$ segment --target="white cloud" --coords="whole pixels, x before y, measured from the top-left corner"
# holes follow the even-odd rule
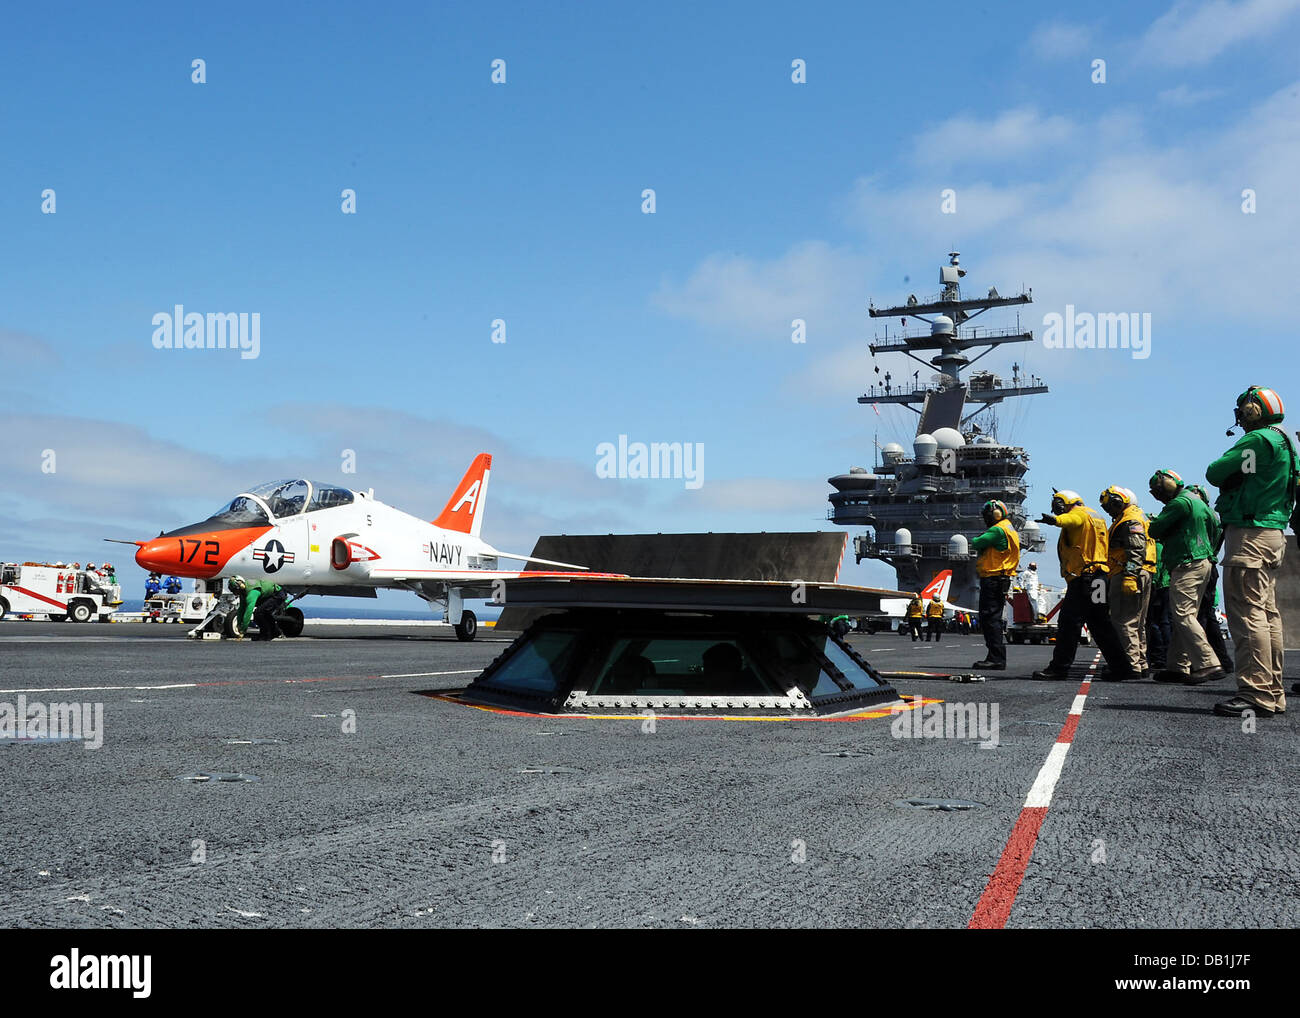
[[[825,499],[827,493],[824,481],[818,478],[795,480],[764,478],[743,478],[739,479],[709,480],[697,491],[681,496],[681,501],[696,509],[733,513],[805,513]]]
[[[1069,143],[1077,133],[1077,124],[1059,115],[1044,116],[1031,106],[1006,111],[993,118],[965,116],[953,117],[919,134],[914,147],[916,163],[926,167],[961,165],[973,163],[1006,163],[1020,160],[1029,153],[1059,148]]]
[[[1061,22],[1052,22],[1038,26],[1030,36],[1026,44],[1028,51],[1040,59],[1051,60],[1066,58],[1078,55],[1086,50],[1092,38],[1091,30],[1085,26]]]
[[[1192,106],[1218,97],[1224,94],[1223,89],[1192,89],[1184,83],[1173,88],[1162,90],[1157,96],[1157,101],[1163,104],[1178,107]]]
[[[1140,52],[1153,62],[1170,66],[1187,66],[1207,63],[1229,48],[1244,42],[1268,37],[1290,16],[1300,9],[1300,0],[1241,0],[1235,3],[1224,0],[1211,0],[1205,3],[1178,2],[1152,24],[1141,40]]]
[[[829,331],[840,326],[853,308],[860,309],[865,260],[848,249],[835,249],[821,241],[797,244],[780,257],[769,261],[716,253],[705,258],[685,282],[677,286],[665,281],[652,299],[657,306],[671,315],[691,319],[707,326],[742,334],[757,341],[790,343],[792,320],[805,319],[809,330]]]
[[[845,209],[847,219],[871,238],[916,237],[919,230],[932,248],[957,241],[960,237],[988,231],[1016,220],[1038,201],[1042,188],[1038,184],[996,185],[982,181],[967,182],[954,173],[951,179],[942,179],[929,186],[913,185],[893,190],[881,186],[875,178],[860,178],[854,185]],[[952,191],[952,213],[944,212],[947,189]]]
[[[7,372],[19,368],[53,369],[59,367],[62,362],[57,350],[52,344],[33,334],[13,329],[0,328],[0,364],[4,365]]]

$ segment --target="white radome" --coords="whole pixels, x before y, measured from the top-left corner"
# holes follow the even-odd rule
[[[932,436],[940,449],[954,449],[962,447],[966,444],[965,439],[957,429],[948,427],[935,429]]]

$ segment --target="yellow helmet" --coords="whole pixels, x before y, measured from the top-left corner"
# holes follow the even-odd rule
[[[1053,515],[1060,515],[1070,508],[1083,504],[1083,499],[1078,493],[1067,489],[1053,489],[1054,494],[1051,505]]]
[[[1112,517],[1119,517],[1134,501],[1133,494],[1129,489],[1116,485],[1112,485],[1104,490],[1099,497],[1101,507]]]

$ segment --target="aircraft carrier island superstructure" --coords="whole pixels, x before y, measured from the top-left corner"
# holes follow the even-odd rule
[[[989,498],[1005,501],[1026,553],[1041,551],[1046,543],[1036,522],[1027,521],[1024,509],[1029,455],[1023,447],[1002,444],[997,437],[996,403],[1049,391],[1039,377],[1022,375],[1017,364],[1009,381],[984,369],[961,376],[974,362],[1002,344],[1032,342],[1034,333],[1015,328],[985,329],[966,324],[987,310],[1031,303],[1033,290],[1005,298],[992,287],[983,298],[962,295],[959,252],[950,252],[948,265],[940,266],[941,293],[920,301],[913,294],[904,306],[868,309],[872,318],[900,318],[900,334],[880,336],[870,346],[872,355],[899,354],[919,362],[928,374],[914,373],[910,384],[895,384],[890,371],[857,400],[863,404],[901,404],[919,415],[911,456],[896,442],[879,448],[879,462],[870,470],[859,466],[828,480],[835,489],[827,518],[838,524],[871,528],[854,539],[855,560],[878,559],[895,566],[898,589],[919,591],[942,569],[953,570],[949,601],[966,606],[978,604],[978,582],[969,541],[985,529],[980,510]],[[909,318],[925,323],[925,329],[908,331]]]

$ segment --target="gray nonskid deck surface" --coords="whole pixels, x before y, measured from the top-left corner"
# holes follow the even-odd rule
[[[1079,689],[1077,680],[1038,683],[1023,677],[1046,662],[1050,647],[1010,647],[1012,670],[975,685],[912,677],[893,680],[903,694],[999,707],[999,745],[982,749],[976,739],[896,739],[891,718],[846,722],[655,722],[533,718],[495,714],[415,694],[461,687],[502,649],[512,634],[483,631],[478,642],[462,645],[442,631],[308,627],[306,638],[263,644],[184,641],[179,627],[3,624],[0,629],[0,701],[98,701],[104,708],[104,746],[89,752],[76,742],[0,744],[0,925],[96,927],[435,926],[965,926]],[[1295,715],[1260,720],[1254,735],[1207,710],[1234,688],[1223,681],[1199,688],[1095,683],[1008,925],[1014,927],[1293,927],[1300,918],[1300,768]],[[951,637],[934,646],[880,634],[851,639],[881,669],[963,669],[983,654],[977,637]],[[924,811],[895,804],[911,797],[970,799],[984,806],[961,812]],[[181,778],[203,771],[252,774],[258,781],[192,783]],[[1076,669],[1081,678],[1093,652],[1082,647]]]

